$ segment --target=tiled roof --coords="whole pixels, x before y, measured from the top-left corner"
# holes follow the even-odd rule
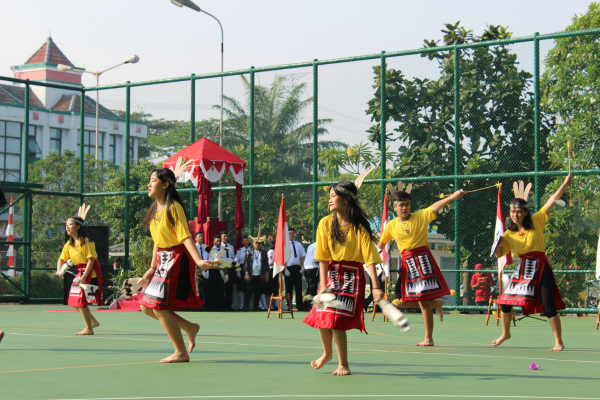
[[[46,63],[57,64],[63,64],[68,65],[74,68],[74,66],[67,58],[57,46],[53,41],[51,37],[48,37],[47,41],[25,62],[25,65],[30,64]]]
[[[80,109],[80,95],[76,94],[69,95],[63,95],[55,105],[50,110],[57,111],[72,112],[79,113]],[[85,114],[91,114],[95,115],[96,109],[96,102],[88,96],[85,96],[84,110]],[[122,119],[116,114],[100,104],[99,107],[99,117],[117,118]]]
[[[10,85],[0,85],[0,103],[11,104],[22,106],[26,105],[25,104],[25,87],[14,86]],[[45,108],[44,104],[40,101],[38,97],[29,89],[29,103],[30,107]]]

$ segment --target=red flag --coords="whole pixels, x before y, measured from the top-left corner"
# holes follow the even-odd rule
[[[13,222],[14,210],[14,206],[11,206],[9,210],[9,215],[7,227],[6,232],[7,241],[14,241],[14,231]],[[8,261],[7,264],[8,267],[14,267],[14,245],[10,245],[7,252]],[[14,203],[14,195],[11,195],[10,204]]]
[[[274,257],[274,263],[273,272],[275,276],[282,271],[287,261],[291,255],[289,235],[286,212],[283,195],[282,197],[278,221]]]
[[[385,246],[381,253],[381,257],[383,261],[382,265],[386,276],[389,277],[390,271],[390,261],[389,257],[390,245],[389,241]],[[388,221],[388,193],[386,192],[384,196],[383,212],[382,217],[381,229],[380,233],[382,237]]]
[[[496,248],[500,239],[506,230],[504,220],[502,209],[501,200],[501,189],[498,190],[497,209],[497,214],[495,232],[495,238],[494,243],[492,247],[492,256]],[[508,254],[498,259],[498,272],[501,273],[505,266],[513,263],[511,253]]]

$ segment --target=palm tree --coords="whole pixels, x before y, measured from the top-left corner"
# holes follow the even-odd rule
[[[308,178],[312,172],[312,146],[313,124],[309,112],[313,101],[312,97],[303,99],[306,89],[306,82],[294,86],[289,84],[286,76],[276,76],[272,84],[268,86],[255,85],[254,91],[255,95],[255,113],[254,120],[255,144],[267,144],[275,150],[277,163],[275,172],[290,178]],[[245,105],[233,98],[225,96],[223,109],[226,119],[226,125],[236,131],[239,136],[247,136],[249,131],[249,118],[250,84],[246,77],[242,76],[246,91]],[[338,141],[328,141],[318,140],[318,151],[333,148],[346,148],[345,144]],[[317,133],[319,137],[329,133],[325,126],[333,121],[330,119],[319,119]],[[307,114],[311,122],[305,122]],[[219,109],[218,104],[215,108]]]

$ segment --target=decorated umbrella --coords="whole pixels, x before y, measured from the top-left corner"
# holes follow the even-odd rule
[[[203,225],[207,220],[209,209],[209,200],[212,196],[211,183],[219,181],[223,174],[228,171],[234,176],[236,188],[235,193],[236,198],[235,215],[236,240],[235,245],[236,250],[241,247],[241,230],[244,226],[242,205],[241,201],[243,180],[243,173],[247,163],[222,147],[206,138],[202,138],[174,155],[163,162],[163,167],[174,170],[179,157],[193,161],[189,164],[187,170],[182,173],[178,180],[181,184],[189,179],[198,189],[199,200],[198,207],[198,224]],[[206,234],[205,241],[209,240]]]

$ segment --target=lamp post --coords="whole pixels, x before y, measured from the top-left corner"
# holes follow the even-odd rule
[[[74,68],[68,65],[60,64],[57,66],[58,70],[63,71],[73,70],[74,71],[79,71],[92,74],[96,77],[96,86],[99,86],[99,78],[101,74],[107,71],[115,68],[121,65],[131,63],[131,64],[139,62],[139,58],[137,55],[133,55],[122,62],[109,68],[97,72],[87,71],[82,69]],[[95,144],[95,159],[98,160],[99,142],[99,90],[96,90],[96,100],[95,131],[96,135]],[[83,97],[80,101],[84,101]],[[125,150],[129,152],[129,149]],[[83,143],[80,144],[83,146]]]
[[[187,7],[196,11],[204,13],[217,21],[219,25],[221,32],[221,73],[223,73],[224,44],[224,38],[222,25],[218,18],[211,14],[203,10],[191,0],[170,0],[173,4],[179,7]],[[219,145],[223,147],[223,76],[221,76],[221,80],[220,111],[220,120],[219,131],[220,129]],[[222,217],[222,193],[223,192],[219,191],[218,204],[218,216],[220,220]]]

